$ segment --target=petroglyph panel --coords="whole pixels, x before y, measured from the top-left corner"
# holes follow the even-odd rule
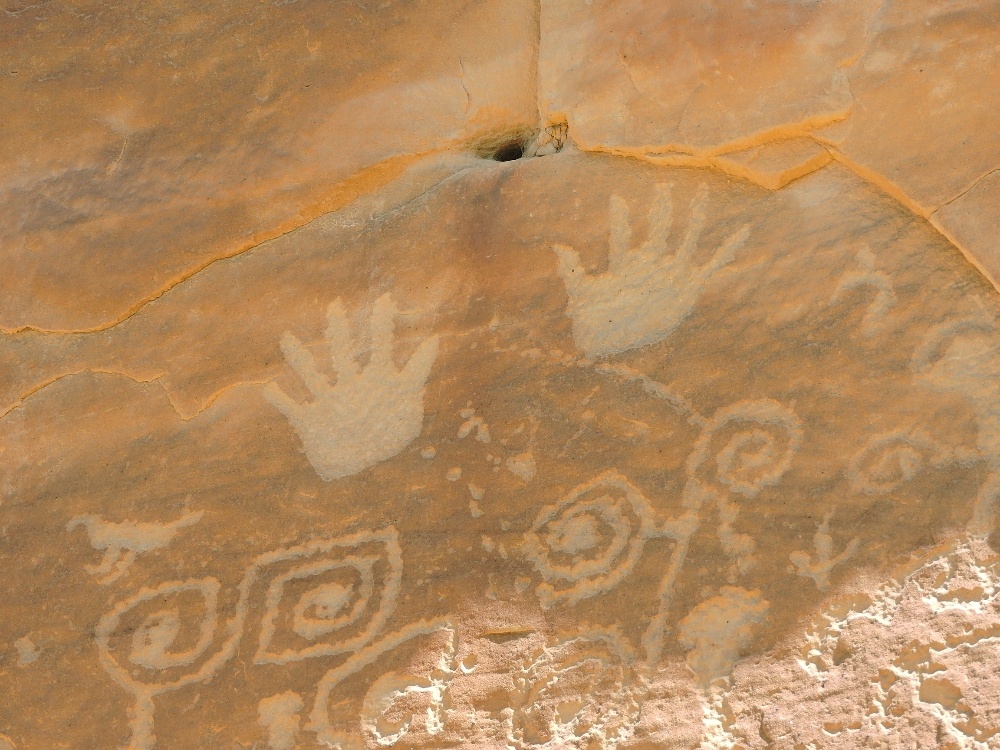
[[[936,218],[844,156],[864,120],[849,82],[903,64],[872,52],[900,22],[893,6],[768,3],[748,12],[598,1],[588,4],[544,3],[530,25],[542,122],[529,126],[480,101],[484,59],[455,55],[469,109],[444,141],[383,138],[380,122],[369,153],[400,155],[410,166],[284,229],[146,298],[120,297],[128,316],[92,332],[20,330],[0,334],[0,541],[6,583],[0,620],[0,750],[67,748],[301,750],[330,749],[741,750],[887,747],[1000,748],[1000,530],[1000,299],[992,284],[939,227],[982,204],[990,179]],[[70,320],[99,310],[86,300],[55,310],[45,296],[24,314]],[[768,51],[744,49],[713,59],[744,27]],[[411,20],[412,7],[358,3],[358,11]],[[671,69],[659,53],[685,42],[690,66]],[[393,87],[364,90],[364,75],[352,97],[390,102]],[[396,58],[400,87],[423,78]],[[416,85],[418,101],[439,101],[437,84]],[[467,11],[478,19],[503,10],[487,2]],[[267,181],[249,172],[247,196]],[[569,48],[589,56],[570,70]],[[647,39],[632,33],[652,13]],[[306,34],[303,55],[324,48]],[[968,7],[948,22],[971,25]]]

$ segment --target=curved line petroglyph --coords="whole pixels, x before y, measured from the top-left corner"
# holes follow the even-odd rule
[[[101,665],[116,682],[136,700],[130,712],[131,735],[128,750],[149,750],[155,745],[153,697],[209,678],[233,657],[246,628],[252,591],[261,574],[280,563],[305,562],[277,577],[267,591],[255,664],[284,664],[314,657],[358,653],[377,635],[394,609],[402,572],[402,561],[396,529],[389,527],[379,532],[364,532],[333,539],[323,539],[259,555],[245,572],[237,588],[238,599],[230,619],[221,628],[218,601],[221,583],[213,577],[163,583],[152,588],[146,587],[121,602],[101,618],[95,631]],[[373,556],[351,554],[366,547],[383,550],[377,557],[388,569],[378,587],[378,604],[363,628],[345,640],[313,643],[358,620],[360,612],[344,617],[321,583],[319,597],[311,599],[313,628],[294,635],[305,644],[277,652],[268,649],[275,635],[282,595],[282,580],[316,578],[332,570],[361,566],[362,587],[375,584],[364,575],[374,563]],[[186,594],[201,596],[203,613],[197,625],[200,634],[195,644],[180,653],[170,651],[182,628],[179,599]],[[152,610],[130,639],[118,631],[125,617],[144,607]],[[361,602],[371,601],[371,592],[362,591]],[[300,596],[300,600],[312,596],[315,589]],[[327,628],[320,625],[324,618],[332,621]],[[151,670],[149,675],[142,675],[136,668]],[[127,655],[119,655],[124,645]]]
[[[540,510],[520,549],[544,580],[535,588],[542,606],[570,605],[617,587],[633,570],[648,539],[663,538],[675,541],[657,592],[657,610],[641,637],[647,665],[656,665],[662,653],[674,588],[695,533],[700,529],[702,508],[714,502],[722,519],[718,532],[725,551],[733,558],[742,574],[753,565],[754,542],[749,536],[733,531],[741,502],[778,483],[789,469],[804,437],[800,421],[790,409],[771,399],[748,400],[720,408],[706,424],[685,465],[687,478],[681,497],[682,514],[667,520],[654,511],[651,502],[619,472],[610,469],[576,488],[560,500]]]
[[[918,378],[936,389],[958,393],[969,402],[975,414],[978,427],[977,446],[990,472],[980,487],[969,530],[974,533],[988,532],[994,527],[1000,495],[1000,407],[1000,353],[993,339],[997,329],[992,321],[961,319],[936,326],[929,331],[913,356],[911,365]]]
[[[856,258],[858,270],[845,273],[841,278],[829,302],[830,305],[834,305],[850,292],[867,287],[874,290],[875,298],[868,304],[861,323],[861,333],[868,339],[883,331],[886,325],[885,320],[886,314],[896,302],[896,295],[889,275],[875,269],[875,259],[869,247],[865,245],[858,250]]]

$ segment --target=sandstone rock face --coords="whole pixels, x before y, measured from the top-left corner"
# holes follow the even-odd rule
[[[0,250],[7,261],[0,304],[0,546],[6,579],[0,621],[0,749],[96,748],[294,750],[322,748],[673,749],[1000,748],[1000,316],[998,234],[1000,7],[996,2],[763,2],[750,5],[632,0],[293,2],[257,4],[14,6],[1,22],[6,137],[0,145]]]

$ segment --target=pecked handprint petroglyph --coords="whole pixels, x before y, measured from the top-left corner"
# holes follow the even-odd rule
[[[83,526],[94,549],[105,551],[101,563],[95,566],[87,565],[87,570],[97,577],[98,582],[103,585],[110,584],[126,573],[139,554],[162,549],[168,546],[180,529],[196,524],[203,518],[203,511],[186,514],[173,521],[164,523],[146,522],[110,522],[93,515],[80,516],[71,520],[66,527],[68,531]]]
[[[335,385],[320,371],[313,356],[293,334],[285,333],[280,345],[288,363],[303,381],[314,400],[305,403],[295,402],[273,382],[264,388],[264,397],[286,416],[300,437],[307,456],[320,477],[326,481],[352,475],[396,455],[418,436],[422,430],[424,387],[438,352],[439,336],[425,338],[401,370],[394,363],[394,318],[397,311],[389,293],[376,299],[370,319],[371,354],[366,367],[359,368],[357,345],[352,339],[343,305],[339,298],[330,305],[327,315],[328,327],[326,335],[336,376]]]
[[[686,234],[673,254],[667,255],[672,221],[671,185],[658,184],[649,220],[648,240],[633,248],[627,203],[615,194],[610,199],[610,230],[608,268],[603,274],[586,274],[576,250],[564,245],[552,246],[558,258],[558,270],[568,293],[567,313],[572,320],[574,338],[578,347],[590,357],[605,357],[664,340],[688,316],[701,296],[705,286],[715,273],[730,263],[747,238],[750,228],[744,226],[728,238],[705,264],[696,267],[693,260],[706,218],[707,189],[702,185],[693,200]]]

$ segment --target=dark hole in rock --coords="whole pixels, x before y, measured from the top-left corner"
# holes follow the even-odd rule
[[[519,142],[512,142],[502,146],[497,149],[492,158],[496,161],[501,162],[505,162],[520,159],[524,154],[524,145]]]

